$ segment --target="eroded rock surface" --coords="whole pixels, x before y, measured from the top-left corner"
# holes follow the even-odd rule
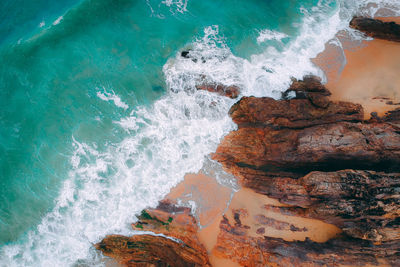
[[[317,97],[317,91],[305,89],[295,91],[300,98],[277,100],[266,98],[244,97],[230,109],[231,118],[238,124],[239,129],[228,134],[219,146],[213,158],[221,163],[241,180],[243,185],[251,187],[248,180],[252,180],[256,177],[289,177],[298,178],[314,170],[335,171],[349,168],[394,171],[400,170],[400,131],[395,121],[398,116],[396,112],[385,120],[378,122],[364,122],[362,106],[346,102],[329,102],[327,106],[317,106],[312,103]],[[322,98],[326,97],[327,93],[321,84],[319,91]],[[311,99],[309,92],[315,93]]]
[[[139,217],[139,221],[133,225],[135,230],[142,230],[164,235],[160,236],[146,234],[142,235],[136,235],[129,237],[117,235],[106,236],[100,243],[96,244],[96,248],[103,252],[104,255],[114,258],[120,263],[126,266],[176,266],[180,267],[199,266],[210,266],[207,253],[204,247],[199,241],[197,237],[198,226],[195,219],[191,214],[189,208],[178,207],[164,200],[156,209],[150,209],[143,211]]]
[[[354,17],[350,23],[351,27],[360,31],[371,37],[376,38],[392,41],[400,42],[400,25],[394,22],[384,22],[380,20],[376,19],[369,18],[363,17]]]
[[[265,208],[287,215],[319,219],[337,226],[343,231],[342,236],[322,244],[306,241],[291,242],[269,237],[259,238],[248,235],[248,229],[240,224],[240,212],[233,223],[226,218],[221,223],[221,230],[215,252],[220,255],[234,260],[245,266],[335,266],[342,264],[357,266],[368,264],[382,264],[395,265],[399,263],[400,217],[400,145],[399,110],[392,111],[382,118],[376,117],[364,122],[362,106],[346,102],[333,102],[329,100],[330,92],[321,84],[319,79],[310,76],[301,81],[294,80],[292,85],[283,95],[282,99],[244,97],[230,109],[230,115],[238,125],[238,130],[227,135],[221,143],[213,157],[224,165],[226,170],[234,174],[243,186],[278,200],[287,206],[278,206],[265,205]],[[264,220],[266,224],[281,228],[287,227],[274,221]],[[263,229],[259,228],[256,234],[263,234]],[[228,248],[237,246],[241,248],[236,250]],[[256,218],[261,222],[265,218]]]
[[[400,127],[400,108],[397,108],[397,109],[390,111],[381,119],[386,122],[393,123],[396,125],[394,126]],[[400,128],[397,129],[400,130]]]
[[[215,255],[231,259],[243,266],[338,266],[342,265],[349,266],[381,265],[398,266],[400,263],[400,242],[394,241],[385,243],[380,245],[376,245],[369,241],[350,238],[343,236],[324,243],[317,243],[308,240],[289,242],[279,238],[265,237],[267,236],[257,238],[248,236],[247,232],[248,230],[240,225],[233,225],[225,216],[220,225],[220,230],[217,243],[213,251]]]
[[[370,240],[376,242],[395,240],[400,239],[400,201],[399,197],[400,187],[400,173],[389,173],[368,171],[343,170],[335,172],[313,172],[299,179],[285,178],[277,178],[263,185],[263,193],[278,199],[283,203],[291,204],[291,207],[278,207],[281,213],[320,219],[329,223],[334,224],[343,230],[346,234],[355,238]]]

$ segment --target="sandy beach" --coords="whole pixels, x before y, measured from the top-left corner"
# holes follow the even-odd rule
[[[347,62],[342,71],[337,60],[341,60],[342,55],[335,48],[330,45],[326,45],[326,50],[319,54],[313,61],[324,71],[327,76],[327,87],[332,93],[332,100],[341,101],[348,101],[361,104],[364,108],[365,118],[369,118],[371,112],[377,112],[380,117],[386,112],[400,106],[400,43],[392,42],[384,40],[375,39],[371,41],[364,41],[359,46],[344,50],[345,57]],[[379,18],[385,21],[395,21],[399,22],[400,18]]]

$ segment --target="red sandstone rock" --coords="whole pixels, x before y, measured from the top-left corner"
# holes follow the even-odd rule
[[[310,75],[305,77],[300,81],[294,79],[291,85],[288,90],[283,93],[283,99],[289,99],[292,92],[295,94],[295,99],[309,99],[314,106],[324,108],[328,107],[330,102],[328,96],[331,95],[330,91],[323,85],[321,83],[321,78],[314,76]]]
[[[295,81],[289,90],[296,91],[296,97],[300,95],[300,99],[278,100],[267,98],[244,97],[230,109],[231,118],[238,124],[239,129],[227,135],[219,146],[213,158],[221,163],[241,180],[245,180],[248,173],[256,173],[261,176],[300,177],[314,170],[339,170],[349,168],[357,169],[394,170],[400,170],[400,135],[399,127],[389,120],[393,120],[397,113],[389,116],[381,122],[363,122],[363,110],[360,105],[344,102],[329,102],[326,107],[317,106],[311,102],[318,98],[318,93],[323,99],[330,93],[312,77],[308,82]],[[310,92],[316,93],[311,98],[306,95]],[[284,97],[290,94],[284,92]]]
[[[259,191],[284,203],[293,205],[289,207],[278,207],[280,213],[319,219],[334,224],[343,230],[346,234],[355,238],[370,240],[376,242],[396,240],[400,240],[400,225],[398,221],[400,213],[400,200],[397,195],[400,190],[400,173],[394,173],[388,174],[383,172],[343,170],[334,172],[313,172],[299,179],[283,178],[276,178],[271,181],[267,181]]]
[[[224,165],[226,170],[234,174],[242,185],[292,206],[288,208],[280,208],[280,211],[302,216],[320,219],[338,226],[350,237],[377,242],[399,240],[400,236],[399,216],[400,202],[398,195],[400,191],[399,173],[390,174],[385,172],[398,172],[400,168],[400,134],[398,109],[377,120],[363,121],[363,112],[361,106],[344,102],[330,102],[325,106],[312,103],[320,96],[325,99],[330,93],[312,77],[305,81],[295,81],[288,91],[283,94],[284,100],[276,100],[269,98],[242,98],[230,111],[233,120],[238,123],[239,129],[227,135],[221,143],[213,157]],[[365,169],[382,171],[356,171],[347,169]],[[288,99],[290,92],[295,92],[295,99]],[[310,92],[314,93],[313,97],[308,96]]]
[[[359,122],[363,120],[364,115],[361,105],[345,102],[330,102],[326,108],[317,107],[311,103],[309,99],[274,100],[274,99],[267,97],[258,98],[254,97],[244,97],[230,109],[230,114],[234,122],[238,124],[239,128],[250,127],[265,127],[267,126],[275,128],[292,128],[292,129],[309,127],[315,125],[325,124],[342,121]]]
[[[239,126],[238,131],[231,132],[222,142],[213,157],[224,165],[225,169],[236,175],[242,185],[291,205],[283,207],[265,205],[264,209],[271,209],[282,214],[320,219],[338,226],[343,230],[342,236],[323,243],[316,243],[308,240],[291,242],[276,238],[249,236],[250,226],[242,224],[242,219],[250,215],[246,209],[233,210],[233,223],[224,217],[220,225],[220,232],[213,252],[216,256],[233,260],[244,266],[358,266],[384,264],[392,266],[400,266],[400,197],[400,173],[388,173],[389,170],[400,171],[400,144],[399,111],[394,111],[381,118],[376,118],[367,122],[363,121],[363,111],[360,105],[343,102],[329,102],[329,91],[314,77],[307,77],[302,81],[294,81],[282,100],[248,97],[241,99],[230,111],[232,118]],[[158,208],[143,212],[134,228],[149,231],[178,239],[178,242],[164,237],[145,235],[129,237],[109,236],[95,246],[105,254],[128,266],[210,266],[205,250],[196,237],[197,225],[189,209],[177,207],[163,201]],[[258,215],[253,218],[261,227],[256,228],[257,235],[264,235],[266,226],[279,230],[308,231],[283,221]],[[350,170],[345,168],[371,169],[380,171],[368,171]],[[291,93],[296,98],[290,99]]]
[[[396,126],[400,126],[400,108],[397,108],[397,109],[390,111],[386,114],[385,115],[382,119],[383,121],[388,122],[394,123],[398,125]]]
[[[226,96],[233,99],[238,97],[240,93],[240,91],[239,87],[233,85],[229,86],[227,86],[219,84],[202,84],[195,87],[199,90],[205,90],[210,92],[214,92],[224,96]]]
[[[147,235],[136,235],[129,237],[114,235],[108,236],[95,246],[102,251],[104,255],[114,258],[120,263],[126,266],[164,266],[191,267],[210,266],[207,251],[197,238],[198,227],[195,219],[191,214],[189,208],[178,207],[168,202],[164,201],[155,209],[151,209],[143,211],[137,223],[132,226],[137,230],[151,231],[156,234],[162,234],[166,237],[161,236]]]
[[[400,252],[400,243],[396,241],[383,243],[379,245],[375,245],[370,241],[347,238],[345,236],[330,240],[325,243],[318,243],[307,240],[303,241],[288,242],[278,238],[266,237],[257,238],[249,236],[246,229],[238,225],[233,226],[225,216],[220,225],[220,231],[213,253],[219,257],[230,259],[244,266],[260,267],[265,266],[336,266],[344,265],[347,266],[359,266],[385,264],[392,266],[398,266],[400,263],[399,250]]]
[[[317,125],[302,129],[286,129],[276,130],[269,127],[249,127],[241,128],[227,135],[219,146],[213,158],[221,163],[241,180],[245,180],[250,168],[256,171],[258,176],[261,171],[264,175],[286,177],[298,177],[314,170],[339,170],[348,168],[386,170],[398,170],[400,166],[400,136],[398,127],[388,123],[377,123],[369,124],[345,122]]]
[[[350,27],[358,30],[363,32],[367,35],[371,37],[376,38],[392,41],[400,42],[400,26],[394,22],[384,22],[380,20],[370,18],[360,17],[354,17],[350,23]]]

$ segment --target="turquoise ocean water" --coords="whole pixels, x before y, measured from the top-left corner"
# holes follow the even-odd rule
[[[102,258],[91,245],[110,233],[132,234],[128,224],[135,220],[135,213],[148,206],[153,206],[188,172],[196,172],[202,168],[205,156],[214,151],[223,135],[236,128],[226,114],[234,101],[205,92],[195,92],[194,84],[205,81],[239,85],[243,95],[276,96],[288,85],[291,76],[300,78],[307,73],[324,74],[308,60],[324,49],[324,44],[329,41],[340,47],[340,38],[334,36],[339,31],[347,31],[347,38],[362,38],[346,27],[353,14],[374,14],[393,15],[400,9],[394,1],[272,0],[59,0],[1,0],[0,8],[0,266],[83,266],[102,265]],[[182,58],[179,52],[190,49],[190,58]]]

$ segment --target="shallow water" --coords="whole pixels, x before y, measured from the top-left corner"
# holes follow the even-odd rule
[[[102,265],[101,257],[91,246],[107,234],[114,233],[131,234],[129,224],[135,220],[135,213],[148,206],[153,206],[189,172],[197,172],[203,165],[206,156],[215,150],[221,138],[235,127],[226,113],[235,101],[205,92],[195,92],[195,84],[205,81],[239,85],[243,95],[279,97],[280,92],[289,84],[291,76],[299,78],[308,73],[324,76],[310,61],[339,30],[346,29],[352,15],[358,13],[392,15],[400,9],[392,4],[367,5],[369,1],[330,1],[192,0],[120,0],[46,1],[21,0],[0,2],[0,61],[0,167],[0,266],[41,266]],[[191,59],[179,57],[182,49],[190,49]],[[353,38],[364,38],[348,31]]]

